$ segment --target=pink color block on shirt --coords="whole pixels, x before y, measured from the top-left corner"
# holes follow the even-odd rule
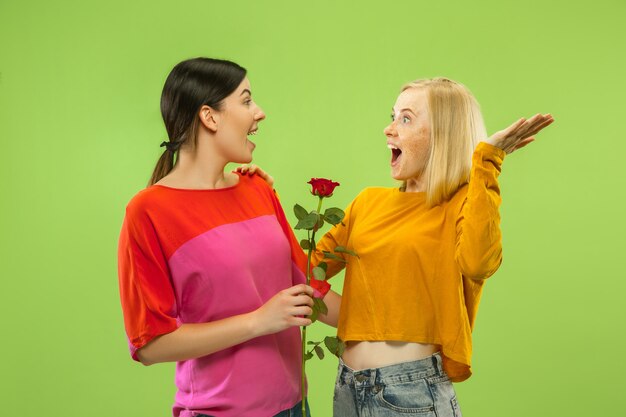
[[[178,308],[177,315],[182,323],[194,323],[209,322],[254,311],[280,291],[304,281],[304,276],[291,260],[289,244],[275,216],[265,215],[245,221],[219,226],[192,239],[181,246],[168,261]],[[235,416],[270,416],[295,405],[300,397],[299,377],[300,361],[300,333],[298,328],[291,328],[282,332],[257,338],[207,356],[177,363],[176,382],[178,390],[174,412],[183,417],[188,416],[190,410],[206,413],[216,417]],[[255,386],[255,392],[250,392],[249,386]],[[262,383],[250,384],[251,380]]]

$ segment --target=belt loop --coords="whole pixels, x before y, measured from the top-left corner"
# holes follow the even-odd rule
[[[438,353],[436,353],[431,356],[433,366],[438,376],[442,373],[441,372],[438,361],[437,354]]]
[[[344,362],[340,359],[341,361],[341,371],[342,377],[341,375],[342,382],[347,383],[347,381],[352,375],[351,371],[350,370]]]

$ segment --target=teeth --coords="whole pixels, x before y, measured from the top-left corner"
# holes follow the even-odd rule
[[[395,150],[400,149],[396,147],[390,144],[389,144],[386,146],[390,149]]]
[[[255,130],[250,132],[249,131],[248,135],[256,135],[257,133],[257,131]]]

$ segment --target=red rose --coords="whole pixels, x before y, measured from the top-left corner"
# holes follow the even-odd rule
[[[312,185],[312,189],[311,193],[318,196],[323,197],[329,197],[333,194],[334,188],[340,185],[340,184],[331,180],[322,178],[312,178],[308,183]]]

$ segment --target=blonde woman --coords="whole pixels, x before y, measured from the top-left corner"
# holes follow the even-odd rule
[[[539,114],[527,120],[523,119],[488,138],[477,102],[466,87],[446,78],[415,81],[404,86],[393,107],[391,123],[384,130],[391,153],[391,176],[403,184],[398,188],[366,188],[348,207],[344,224],[334,228],[323,237],[316,248],[321,251],[344,245],[360,255],[348,262],[338,324],[338,335],[348,345],[340,362],[335,390],[334,415],[343,417],[360,416],[367,409],[374,416],[392,416],[410,413],[440,417],[461,415],[451,382],[463,381],[471,375],[471,333],[485,279],[497,272],[502,258],[499,206],[501,199],[497,180],[505,155],[530,143],[538,132],[553,121],[552,116]],[[344,263],[327,261],[329,278],[344,267]]]
[[[338,336],[348,345],[340,361],[334,396],[334,415],[338,417],[418,415],[444,417],[461,415],[452,384],[470,378],[472,346],[471,334],[485,279],[496,273],[502,258],[499,206],[501,199],[497,180],[504,157],[534,140],[534,135],[553,122],[552,116],[539,114],[527,120],[523,118],[488,138],[478,104],[466,87],[445,77],[415,81],[404,86],[393,107],[391,122],[384,130],[391,156],[391,176],[403,184],[395,188],[372,187],[362,191],[348,207],[343,224],[331,229],[318,243],[316,263],[323,261],[322,252],[343,246],[358,253],[359,258],[346,259],[348,263],[326,259],[328,265],[327,278],[346,268],[342,299],[332,291],[325,296],[329,309],[328,321],[338,320]]]

